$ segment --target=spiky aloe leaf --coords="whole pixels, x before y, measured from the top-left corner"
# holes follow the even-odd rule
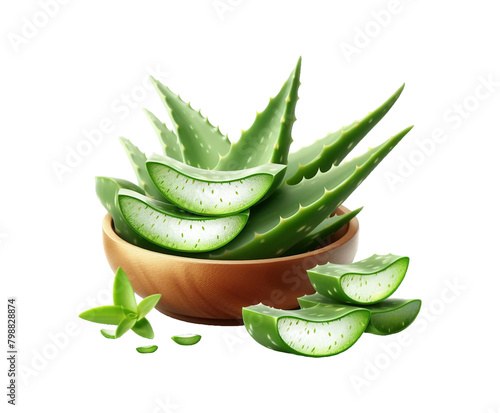
[[[242,132],[240,139],[231,145],[230,151],[220,159],[216,169],[221,170],[237,170],[250,168],[268,163],[286,164],[289,150],[292,139],[291,132],[295,118],[295,109],[298,98],[298,90],[300,83],[301,58],[296,67],[276,97],[271,99],[265,110],[258,114],[252,126],[247,130]]]
[[[345,351],[357,341],[368,325],[370,314],[368,310],[352,307],[314,307],[297,310],[279,310],[260,304],[254,306],[244,307],[242,311],[244,324],[251,336],[262,345],[271,349],[305,356],[320,357],[333,355]]]
[[[153,155],[146,163],[149,175],[158,189],[169,201],[186,210],[195,214],[220,216],[233,214],[247,209],[272,192],[282,180],[285,173],[286,165],[266,164],[249,169],[237,171],[209,171],[187,165],[166,156]]]
[[[102,177],[95,177],[97,196],[112,218],[115,232],[124,240],[132,244],[142,248],[158,252],[166,252],[166,250],[154,244],[149,242],[138,235],[125,220],[119,208],[118,203],[117,195],[120,189],[127,189],[144,195],[144,191],[136,185],[126,180],[116,178]]]
[[[394,299],[390,298],[376,304],[359,307],[369,310],[371,314],[370,322],[364,332],[379,335],[387,335],[397,333],[407,328],[416,319],[421,307],[421,300],[417,299]],[[301,308],[307,308],[315,306],[350,306],[317,293],[298,298]]]
[[[224,217],[203,217],[190,214],[171,205],[144,196],[136,192],[128,190],[120,190],[118,194],[118,203],[123,216],[129,225],[142,237],[155,244],[175,251],[200,252],[214,250],[226,244],[238,235],[248,220],[248,211]]]
[[[331,169],[324,173],[320,172],[311,179],[304,179],[296,185],[285,185],[264,202],[252,208],[252,214],[247,224],[239,236],[223,248],[207,255],[211,258],[224,259],[254,259],[276,257],[281,255],[309,233],[334,211],[338,208],[343,201],[351,194],[381,161],[411,129],[411,127],[404,130],[377,147],[369,150],[363,155]]]
[[[146,162],[147,158],[144,153],[139,150],[139,148],[132,144],[131,141],[121,136],[119,139],[126,152],[135,172],[139,185],[145,192],[150,197],[160,200],[165,201],[165,199],[152,181],[146,169]]]
[[[308,146],[304,147],[289,155],[287,172],[285,178],[286,182],[290,184],[296,184],[304,177],[309,178],[315,175],[318,170],[324,172],[328,170],[333,166],[339,165],[347,155],[368,133],[385,115],[392,107],[399,97],[404,89],[404,84],[385,102],[378,108],[359,121],[354,122],[350,125],[342,128],[338,131],[330,134]]]
[[[182,101],[178,95],[173,94],[170,89],[152,77],[153,83],[165,104],[174,124],[176,128],[184,159],[187,164],[204,169],[213,169],[219,161],[220,156],[225,155],[229,150],[231,145],[227,137],[222,134],[218,127],[214,127],[208,120],[202,116],[200,111],[195,111],[189,104]]]
[[[363,208],[360,208],[341,215],[335,215],[326,219],[301,240],[285,253],[286,256],[298,254],[309,251],[322,245],[325,240],[336,232],[346,224],[360,212]]]
[[[391,254],[379,255],[375,254],[367,259],[350,264],[343,265],[330,263],[323,265],[319,265],[307,271],[312,285],[318,293],[341,302],[359,304],[373,304],[383,300],[391,295],[399,287],[406,273],[409,263],[409,258]]]
[[[174,132],[167,128],[165,124],[160,121],[153,113],[146,109],[143,110],[150,121],[162,145],[162,150],[165,155],[184,163],[184,158],[179,141],[177,136]]]

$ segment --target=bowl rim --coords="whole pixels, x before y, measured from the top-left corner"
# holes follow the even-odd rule
[[[117,235],[113,227],[111,214],[105,214],[102,224],[102,230],[105,235],[110,238],[113,242],[121,244],[125,247],[135,249],[139,251],[143,254],[148,254],[155,256],[182,261],[197,262],[206,264],[233,265],[266,264],[283,262],[293,260],[299,260],[318,255],[339,247],[345,244],[355,237],[359,230],[359,222],[357,217],[353,217],[347,224],[347,232],[337,240],[321,248],[299,254],[281,257],[260,259],[242,260],[227,260],[187,257],[167,254],[148,250],[137,246],[126,241]],[[342,205],[334,212],[342,212],[342,215],[351,211]]]

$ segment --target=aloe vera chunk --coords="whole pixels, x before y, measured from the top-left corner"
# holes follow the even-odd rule
[[[146,197],[133,191],[125,190],[120,190],[118,194],[118,200],[121,212],[129,225],[142,237],[162,247],[178,251],[199,252],[217,249],[231,241],[244,227],[248,219],[249,213],[244,212],[224,217],[203,217],[190,214],[170,205]]]
[[[259,304],[248,307],[244,307],[242,311],[244,324],[251,336],[262,345],[274,350],[300,355],[316,357],[330,356],[345,351],[355,343],[366,329],[370,318],[370,312],[365,309],[347,306],[329,307],[325,306],[320,308],[314,307],[297,310],[280,310]]]
[[[369,310],[371,314],[370,322],[364,332],[379,335],[387,335],[397,333],[407,328],[416,319],[421,307],[421,300],[417,299],[398,299],[390,298],[375,304],[359,307]],[[297,298],[301,308],[307,308],[315,306],[350,306],[317,293]]]
[[[409,263],[409,258],[391,254],[379,255],[375,254],[367,259],[350,264],[334,264],[330,263],[317,266],[307,271],[311,283],[316,291],[324,296],[346,303],[363,304],[373,304],[388,298],[400,285],[406,273]]]
[[[341,215],[336,215],[327,218],[301,240],[285,253],[286,256],[303,253],[312,250],[322,244],[327,238],[331,236],[354,218],[363,208],[360,208]]]
[[[204,170],[184,164],[169,157],[153,155],[146,163],[149,174],[158,189],[169,201],[190,212],[203,215],[229,215],[246,210],[272,191],[276,187],[275,182],[281,182],[285,172],[286,165],[267,164],[240,171],[214,171]]]
[[[152,345],[148,346],[137,347],[136,350],[136,351],[143,354],[154,353],[158,348],[158,346],[156,345]]]
[[[171,338],[176,344],[187,346],[197,344],[201,339],[201,335],[200,335],[194,334],[196,335],[180,335],[172,336]]]

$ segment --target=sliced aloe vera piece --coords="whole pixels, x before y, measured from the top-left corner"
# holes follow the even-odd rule
[[[201,339],[201,335],[180,335],[172,336],[171,339],[176,343],[180,345],[193,345],[198,343]]]
[[[341,215],[335,215],[326,219],[289,250],[285,254],[286,256],[298,254],[312,250],[322,245],[328,237],[332,235],[349,222],[363,209],[360,208]]]
[[[282,179],[286,170],[286,165],[270,164],[261,165],[250,169],[235,171],[209,171],[187,165],[166,156],[153,155],[146,163],[149,174],[159,190],[169,201],[190,212],[203,215],[229,215],[246,210],[272,191]]]
[[[281,310],[268,307],[262,304],[244,307],[242,311],[244,324],[251,336],[262,345],[274,350],[307,356],[319,357],[337,354],[346,350],[358,340],[368,325],[370,314],[369,310],[347,306],[330,307],[318,308],[314,307],[297,310]]]
[[[162,149],[164,154],[179,161],[184,162],[184,158],[178,138],[176,134],[172,131],[167,128],[165,124],[160,121],[154,114],[146,109],[144,111],[151,123],[162,145]]]
[[[391,295],[400,285],[406,273],[409,263],[409,258],[391,254],[385,255],[375,255],[366,259],[352,264],[327,264],[317,266],[307,272],[312,285],[317,292],[323,295],[342,302],[360,304],[372,304],[383,300]]]
[[[397,333],[407,328],[416,319],[421,307],[421,300],[417,299],[397,299],[389,298],[378,303],[361,307],[370,311],[371,315],[370,322],[365,332],[378,335],[387,335]],[[301,308],[307,308],[315,306],[349,306],[347,305],[317,293],[312,295],[308,295],[298,298]]]
[[[122,214],[129,225],[141,236],[149,241],[165,248],[177,251],[200,252],[214,250],[228,243],[241,232],[247,221],[249,215],[248,211],[224,217],[203,217],[190,214],[168,204],[148,198],[136,192],[127,190],[120,190],[118,194],[118,201]]]
[[[202,116],[200,111],[195,111],[190,105],[181,100],[179,96],[174,94],[170,89],[153,78],[151,78],[160,96],[165,104],[171,118],[175,126],[180,143],[184,159],[187,164],[204,169],[212,169],[218,164],[220,157],[224,155],[229,151],[231,144],[227,137],[222,135],[218,127],[214,127],[208,120]]]
[[[143,354],[154,353],[158,348],[158,346],[156,345],[152,345],[148,346],[137,347],[136,350],[136,351]]]
[[[145,192],[150,197],[163,201],[165,200],[160,191],[158,190],[148,174],[146,167],[146,162],[147,158],[145,154],[139,150],[139,148],[132,144],[131,141],[121,136],[119,139],[126,152],[136,175],[139,185]]]
[[[100,331],[103,336],[108,339],[116,339],[116,332],[115,330],[101,329]]]
[[[346,127],[342,127],[338,132],[331,133],[308,146],[304,147],[289,155],[288,164],[285,180],[290,184],[295,184],[299,182],[304,178],[310,178],[316,174],[319,170],[324,172],[339,164],[385,115],[392,107],[399,97],[404,89],[404,84],[385,102],[378,108],[359,121],[356,121]]]
[[[139,247],[158,252],[166,252],[166,250],[148,241],[141,237],[132,229],[123,216],[119,208],[117,196],[120,189],[127,189],[144,195],[144,191],[136,185],[126,180],[116,178],[100,177],[95,177],[96,187],[96,193],[101,202],[113,219],[113,223],[114,229],[118,236],[128,242]]]
[[[296,120],[295,109],[298,98],[298,90],[300,82],[301,59],[299,59],[295,68],[278,94],[275,98],[270,99],[269,104],[263,112],[257,114],[255,121],[249,129],[243,132],[239,140],[231,145],[230,151],[220,159],[216,169],[221,170],[234,170],[245,169],[268,163],[275,163],[286,164],[289,150],[292,140],[291,133],[293,124]]]

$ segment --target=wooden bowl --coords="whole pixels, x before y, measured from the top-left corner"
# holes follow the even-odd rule
[[[162,313],[181,320],[198,323],[221,325],[235,325],[242,324],[242,307],[256,304],[260,302],[276,308],[291,309],[299,307],[296,298],[314,292],[305,271],[319,264],[330,262],[345,264],[352,262],[356,253],[358,244],[359,223],[356,217],[333,235],[326,246],[306,253],[279,258],[252,260],[213,260],[182,257],[149,251],[126,242],[115,233],[109,213],[103,220],[103,240],[106,257],[113,271],[121,266],[130,280],[135,292],[142,297],[161,292],[162,296],[156,307]],[[341,206],[335,213],[340,214],[348,212],[347,208]]]

